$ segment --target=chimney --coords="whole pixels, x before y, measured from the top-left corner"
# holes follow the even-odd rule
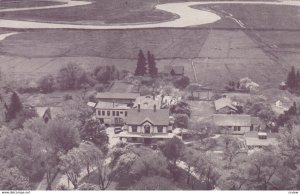
[[[154,104],[154,112],[156,112],[156,104]]]
[[[138,104],[138,112],[140,112],[140,104]]]

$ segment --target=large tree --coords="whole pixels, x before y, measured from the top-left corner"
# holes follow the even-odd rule
[[[17,93],[15,92],[13,92],[11,96],[11,100],[10,104],[8,108],[7,115],[7,120],[10,121],[12,119],[16,118],[17,113],[19,113],[23,108],[23,106]]]
[[[57,80],[58,83],[63,90],[76,89],[80,87],[81,85],[82,84],[86,82],[86,74],[83,69],[78,66],[80,65],[70,63],[66,66],[59,70]]]
[[[178,159],[182,156],[184,152],[185,146],[182,141],[178,138],[176,137],[174,137],[170,139],[163,145],[162,150],[165,156],[173,163],[174,167],[176,166],[176,163]]]
[[[288,75],[287,78],[287,79],[286,83],[289,88],[294,89],[298,84],[297,85],[297,80],[295,68],[296,67],[292,66],[291,70]]]
[[[156,175],[156,176],[147,177],[143,177],[136,183],[129,188],[131,190],[169,190],[177,190],[176,185],[174,182],[172,182],[167,178],[159,176]]]
[[[147,72],[146,65],[146,59],[144,55],[142,50],[140,50],[138,55],[138,59],[137,66],[135,71],[135,75],[142,76],[146,74],[147,73],[146,70]]]
[[[151,76],[152,77],[153,77],[157,76],[158,70],[156,66],[155,58],[153,54],[150,53],[150,51],[148,51],[147,54],[148,67],[149,73]]]

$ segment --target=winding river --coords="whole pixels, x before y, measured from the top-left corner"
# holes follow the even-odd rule
[[[168,12],[175,14],[179,16],[177,19],[171,21],[152,23],[121,24],[115,25],[100,25],[68,24],[45,22],[24,21],[16,20],[12,20],[0,19],[0,27],[6,28],[29,29],[37,29],[41,28],[50,29],[132,29],[155,28],[162,28],[171,27],[176,28],[193,26],[198,25],[207,24],[215,22],[221,19],[220,15],[210,12],[196,9],[189,7],[195,5],[220,4],[254,4],[277,5],[285,5],[300,6],[300,2],[298,1],[265,2],[255,1],[245,1],[241,2],[237,1],[236,2],[228,1],[215,1],[211,2],[186,2],[174,3],[160,4],[156,6],[156,9]],[[22,11],[27,10],[49,9],[67,7],[76,6],[80,6],[90,4],[91,2],[84,1],[58,0],[61,2],[65,2],[65,4],[40,7],[24,8],[20,8],[4,9],[0,10],[0,12]]]

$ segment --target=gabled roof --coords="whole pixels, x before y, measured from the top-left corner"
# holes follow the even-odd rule
[[[228,107],[236,111],[237,111],[237,108],[232,105],[232,102],[230,98],[221,98],[219,99],[214,101],[215,107],[215,108],[217,111],[225,107]]]
[[[122,93],[108,92],[104,92],[102,93],[97,93],[96,98],[97,99],[130,99],[134,100],[135,99],[139,96],[141,95],[138,93]]]
[[[126,124],[131,125],[140,125],[145,122],[148,121],[154,125],[169,125],[169,110],[165,109],[157,109],[154,113],[154,110],[152,109],[141,109],[139,113],[137,109],[132,109],[128,111],[128,115],[126,119]]]
[[[126,104],[122,104],[110,102],[100,102],[102,101],[98,102],[95,108],[98,109],[126,109],[124,110],[130,109]]]
[[[43,118],[46,112],[49,108],[50,107],[35,107],[36,112],[38,116],[38,117]]]
[[[172,70],[173,70],[175,74],[180,75],[184,74],[184,66],[176,66],[166,65],[168,66],[164,66],[164,72],[168,74],[170,74]]]
[[[251,126],[251,117],[250,115],[232,114],[231,115],[227,114],[214,114],[213,116],[213,120],[215,124],[215,125],[220,126]]]

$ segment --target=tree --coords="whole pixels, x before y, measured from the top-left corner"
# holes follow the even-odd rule
[[[110,66],[101,66],[97,67],[94,71],[94,74],[99,82],[102,82],[107,83],[107,82],[118,78],[119,76],[119,72],[114,65]]]
[[[45,131],[44,130],[45,135],[44,136],[49,143],[54,146],[55,150],[66,152],[74,147],[79,145],[80,139],[79,133],[77,128],[76,128],[72,122],[68,121],[61,120],[57,119],[59,120],[51,120],[47,123]]]
[[[61,89],[65,90],[76,89],[80,87],[81,85],[82,84],[86,82],[86,74],[83,69],[82,69],[76,64],[69,63],[67,66],[59,70],[58,74],[57,81],[61,88]]]
[[[149,74],[152,76],[150,77],[154,77],[157,76],[158,70],[156,66],[155,58],[153,54],[151,54],[148,50],[147,54],[147,58],[148,64]]]
[[[51,75],[47,75],[41,78],[43,79],[40,80],[39,87],[41,88],[42,92],[47,93],[49,93],[53,91],[54,90],[53,86],[54,88],[54,77]]]
[[[214,133],[214,130],[218,127],[213,124],[214,123],[208,122],[202,122],[204,121],[198,122],[200,121],[194,121],[196,122],[192,122],[190,127],[189,128],[189,129],[194,131],[195,133],[196,131],[197,137],[199,137],[201,142],[202,141],[204,141],[202,140],[210,136]]]
[[[136,183],[129,188],[131,190],[177,190],[175,183],[172,182],[168,179],[164,177],[158,176],[154,176],[152,177],[143,177]]]
[[[142,76],[146,74],[146,60],[142,50],[140,50],[138,56],[137,66],[135,71],[135,75],[140,76]]]
[[[72,184],[75,190],[76,189],[78,188],[78,179],[80,175],[81,171],[81,163],[80,150],[77,148],[73,148],[72,150],[68,151],[69,152],[65,155],[62,155],[60,158],[60,162],[59,169],[60,169],[62,173],[66,174],[68,178]]]
[[[3,190],[30,190],[29,179],[22,174],[18,168],[14,167],[9,167],[9,166],[5,164],[3,160],[1,160],[0,163],[0,189]]]
[[[295,68],[296,67],[292,66],[291,70],[288,75],[287,78],[287,82],[286,80],[287,87],[293,89],[297,86],[297,82]]]
[[[220,176],[220,175],[217,168],[216,167],[217,165],[204,153],[200,153],[196,164],[194,167],[194,171],[198,176],[200,181],[204,183],[206,187],[207,190],[215,189],[214,188],[218,180]]]
[[[23,107],[19,97],[17,93],[15,92],[13,92],[11,98],[11,102],[8,108],[7,117],[8,121],[11,121],[9,120],[16,118],[17,113],[19,113],[22,109]]]
[[[186,114],[189,118],[191,115],[191,109],[188,103],[183,101],[181,101],[176,104],[171,106],[170,109],[170,113],[173,114]]]
[[[81,138],[84,140],[90,141],[102,147],[103,146],[108,143],[108,137],[105,130],[106,128],[104,124],[101,124],[100,120],[96,119],[87,119],[81,131],[80,132]]]
[[[173,166],[176,167],[176,163],[177,161],[182,155],[185,148],[184,144],[183,143],[179,138],[175,137],[174,137],[170,139],[163,145],[162,151],[167,158],[171,161],[173,162]]]
[[[190,80],[187,76],[183,76],[177,79],[173,82],[174,86],[179,89],[184,89],[190,84]]]
[[[182,158],[182,159],[185,163],[186,164],[187,178],[186,182],[189,186],[190,182],[190,181],[192,170],[193,167],[197,165],[196,164],[198,160],[198,155],[194,149],[190,148],[186,148],[184,151]]]
[[[179,128],[183,128],[187,129],[188,127],[189,118],[188,117],[186,114],[174,114],[175,122],[174,121],[174,126]]]
[[[227,147],[224,151],[224,158],[227,159],[228,163],[227,166],[228,168],[232,167],[232,162],[235,157],[240,153],[240,150],[238,142],[237,141],[239,140],[234,139],[231,141],[229,141],[227,146],[225,147]]]

